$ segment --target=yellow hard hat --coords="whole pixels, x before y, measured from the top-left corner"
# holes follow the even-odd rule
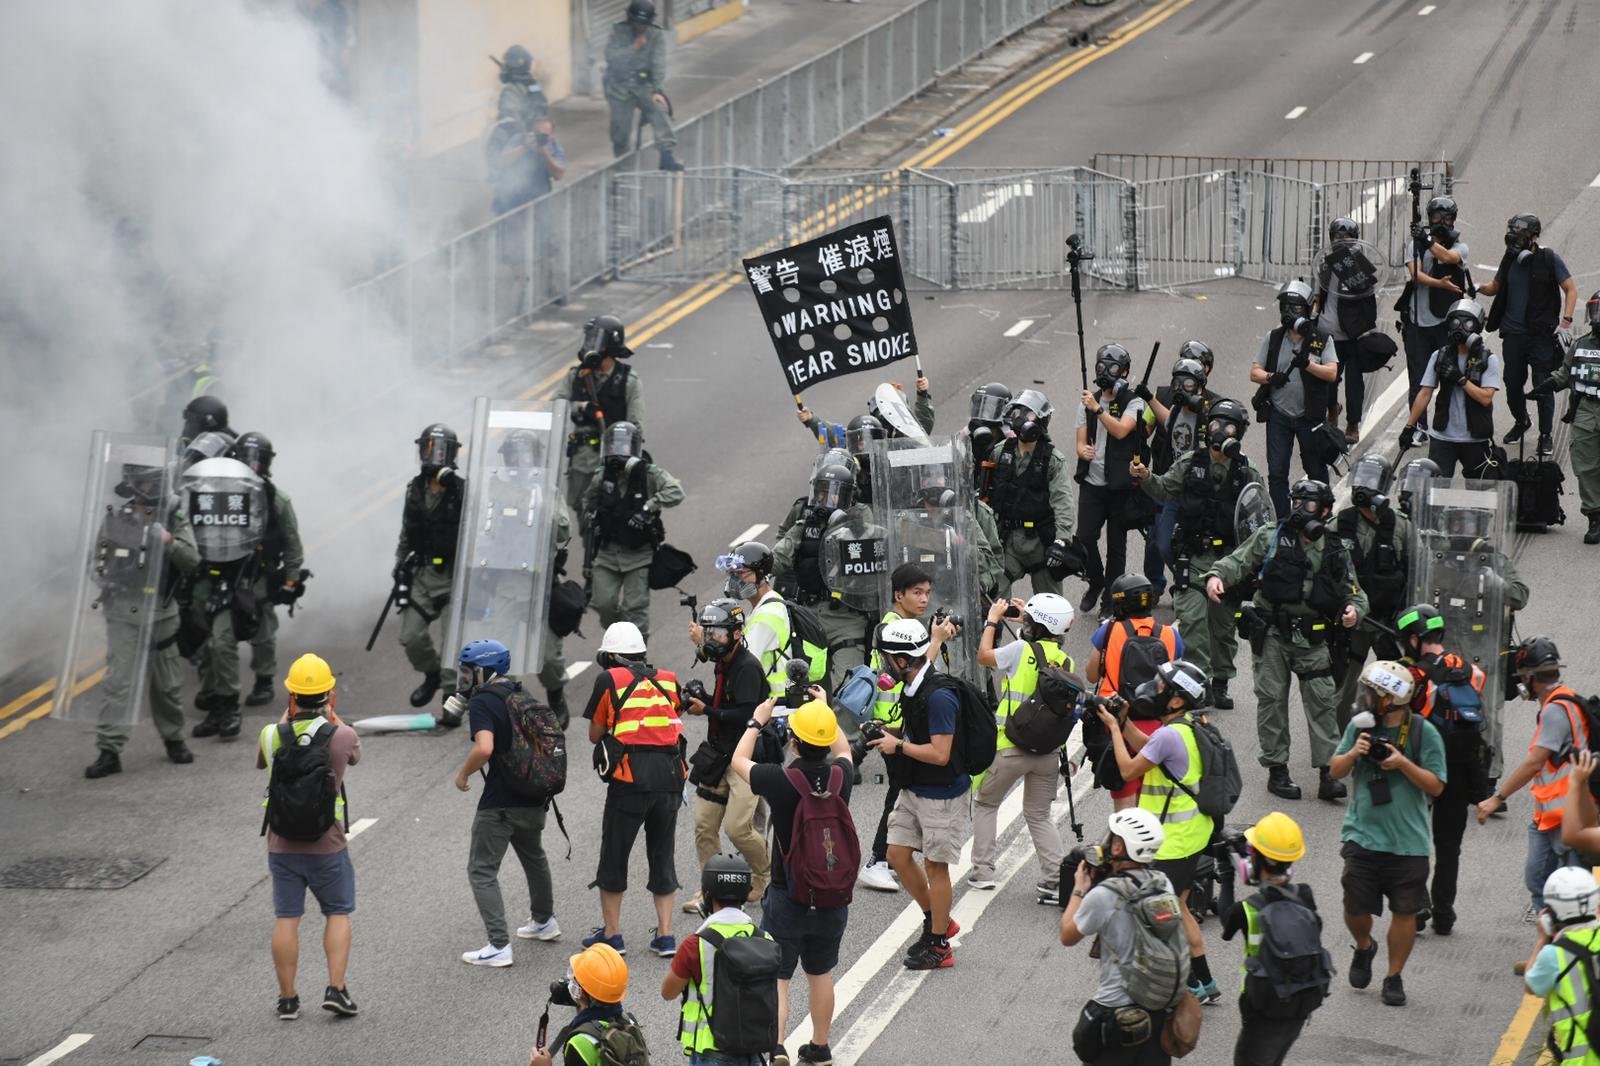
[[[625,960],[615,949],[606,944],[597,943],[570,957],[569,965],[578,984],[589,997],[598,1003],[613,1004],[621,1003],[626,993],[628,981],[628,969]]]
[[[336,681],[328,664],[319,655],[307,653],[302,655],[293,662],[284,683],[286,689],[291,693],[299,695],[314,695],[328,692],[335,687]]]
[[[822,700],[811,700],[792,712],[788,717],[790,731],[799,741],[819,747],[831,747],[837,734],[838,724],[833,711]]]
[[[1306,848],[1301,828],[1290,816],[1280,812],[1271,812],[1262,818],[1253,826],[1244,830],[1244,836],[1250,845],[1265,858],[1277,863],[1293,863],[1305,855]]]

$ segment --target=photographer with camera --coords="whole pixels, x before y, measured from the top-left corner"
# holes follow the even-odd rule
[[[529,1066],[552,1066],[558,1054],[564,1066],[597,1066],[602,1062],[615,1062],[627,1066],[649,1066],[649,1057],[644,1035],[636,1019],[621,1006],[628,986],[628,967],[619,952],[605,944],[595,944],[570,957],[567,977],[550,983],[548,1004],[540,1019],[538,1035],[529,1060]],[[576,1015],[547,1046],[545,1041],[550,1005],[576,1007]]]
[[[1447,771],[1444,743],[1436,727],[1410,708],[1414,687],[1410,670],[1397,662],[1377,659],[1362,670],[1357,713],[1351,719],[1329,767],[1335,779],[1355,775],[1341,834],[1345,923],[1356,941],[1347,980],[1354,989],[1369,987],[1377,945],[1372,935],[1374,917],[1381,914],[1385,896],[1392,914],[1387,934],[1388,969],[1382,985],[1382,1001],[1389,1006],[1404,1006],[1406,999],[1401,973],[1415,941],[1418,913],[1426,908],[1430,843],[1429,800],[1443,793]]]
[[[1459,462],[1464,477],[1494,477],[1493,473],[1484,471],[1491,461],[1494,397],[1503,384],[1502,360],[1483,343],[1484,312],[1474,299],[1457,300],[1445,317],[1446,343],[1433,353],[1422,376],[1400,437],[1402,454],[1416,442],[1417,428],[1436,393],[1438,399],[1428,433],[1428,456],[1440,469],[1440,477],[1454,477]]]
[[[1160,724],[1149,735],[1102,704],[1095,709],[1110,738],[1118,769],[1125,780],[1139,782],[1138,807],[1154,815],[1163,828],[1164,840],[1152,866],[1166,874],[1179,899],[1191,963],[1188,991],[1203,1004],[1219,1002],[1222,995],[1210,972],[1198,923],[1187,904],[1202,855],[1212,839],[1215,820],[1200,809],[1197,796],[1204,767],[1191,714],[1205,703],[1206,681],[1204,674],[1192,664],[1180,659],[1159,664],[1154,678],[1141,684],[1126,708]]]
[[[1245,884],[1260,887],[1253,896],[1237,902],[1223,918],[1222,939],[1230,940],[1241,931],[1245,933],[1242,988],[1240,998],[1241,1027],[1234,1051],[1234,1066],[1282,1066],[1309,1017],[1326,999],[1333,974],[1332,957],[1322,945],[1322,923],[1309,885],[1291,884],[1292,864],[1304,856],[1306,848],[1301,828],[1288,815],[1272,811],[1243,833],[1244,852],[1238,870]]]
[[[1023,786],[1023,814],[1043,874],[1035,889],[1040,904],[1059,904],[1059,869],[1064,847],[1050,808],[1056,793],[1062,755],[1059,750],[1039,751],[1020,748],[1007,733],[1007,721],[1025,702],[1040,695],[1041,668],[1047,666],[1070,673],[1076,668],[1062,646],[1075,614],[1064,596],[1039,592],[1024,603],[1021,599],[996,600],[990,607],[977,652],[978,664],[1000,672],[1003,681],[997,712],[997,757],[982,779],[974,800],[972,864],[966,884],[979,890],[993,890],[999,806],[1020,780]],[[996,634],[1007,618],[1021,618],[1019,638],[996,649]],[[1061,719],[1063,747],[1074,721],[1070,715]]]
[[[765,840],[754,825],[759,803],[746,781],[731,770],[732,756],[746,721],[768,694],[768,684],[759,662],[744,645],[745,608],[743,602],[723,598],[706,603],[687,627],[698,660],[714,663],[714,686],[710,692],[698,678],[683,684],[681,709],[689,715],[706,717],[707,737],[689,759],[689,783],[695,786],[694,830],[697,859],[702,868],[720,851],[720,836],[724,832],[748,864],[753,882],[751,898],[760,898],[770,875],[770,856]],[[697,895],[682,905],[685,913],[699,913],[702,897]]]
[[[1104,699],[1131,702],[1140,685],[1155,678],[1158,665],[1184,657],[1186,643],[1176,627],[1157,622],[1153,617],[1155,597],[1151,583],[1142,574],[1130,573],[1118,578],[1108,595],[1111,617],[1102,622],[1090,639],[1093,652],[1086,663],[1086,678],[1097,686],[1096,693]],[[1136,806],[1140,780],[1120,774],[1109,736],[1097,715],[1085,718],[1082,737],[1087,758],[1093,765],[1096,783],[1109,792],[1115,811]],[[1158,727],[1159,711],[1152,705],[1149,714],[1135,712],[1132,720],[1146,736]]]
[[[778,702],[770,698],[756,708],[734,753],[732,767],[770,807],[772,831],[777,850],[771,880],[762,901],[762,928],[784,949],[778,975],[777,1029],[780,1041],[787,1027],[789,985],[798,964],[805,972],[814,1040],[798,1049],[798,1062],[825,1066],[832,1061],[829,1038],[834,1006],[833,975],[847,922],[859,857],[856,828],[849,809],[854,767],[849,746],[819,685],[810,687],[813,699],[787,715],[788,746],[794,757],[787,766],[756,763],[753,757],[758,739],[772,722]],[[781,1043],[771,1050],[770,1066],[788,1066],[790,1058]]]
[[[1544,998],[1551,1029],[1544,1044],[1549,1054],[1539,1059],[1574,1066],[1588,1066],[1598,1058],[1591,1037],[1596,992],[1600,989],[1600,887],[1588,866],[1567,866],[1553,871],[1544,884],[1545,905],[1538,917],[1538,934],[1533,951],[1523,966],[1527,993]]]
[[[1523,698],[1539,702],[1536,731],[1523,762],[1508,774],[1492,795],[1478,803],[1477,816],[1480,826],[1505,803],[1507,797],[1530,783],[1534,804],[1533,820],[1529,827],[1524,883],[1532,898],[1523,920],[1532,922],[1544,905],[1542,889],[1546,878],[1559,867],[1577,864],[1577,855],[1562,837],[1563,808],[1572,777],[1562,772],[1575,752],[1589,748],[1590,740],[1582,699],[1562,681],[1560,672],[1563,665],[1556,644],[1548,637],[1536,636],[1525,639],[1515,652],[1514,666]]]
[[[1409,280],[1396,306],[1401,315],[1402,336],[1406,353],[1409,384],[1408,402],[1415,399],[1424,373],[1433,353],[1445,344],[1444,316],[1452,305],[1464,296],[1467,282],[1464,263],[1469,248],[1456,229],[1457,205],[1449,195],[1431,197],[1426,206],[1426,226],[1419,222],[1413,230],[1414,253],[1408,264]]]
[[[1186,940],[1180,929],[1178,902],[1166,874],[1150,868],[1166,837],[1158,818],[1149,811],[1138,808],[1111,813],[1105,844],[1074,848],[1062,865],[1064,881],[1072,864],[1073,889],[1062,913],[1059,929],[1061,943],[1069,948],[1088,938],[1099,936],[1099,985],[1081,1011],[1073,1033],[1073,1049],[1082,1062],[1099,1066],[1169,1066],[1172,1057],[1163,1049],[1161,1035],[1174,1006],[1183,996],[1189,968]]]

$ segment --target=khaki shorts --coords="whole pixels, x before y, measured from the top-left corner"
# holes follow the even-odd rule
[[[922,797],[908,790],[902,790],[888,819],[887,841],[890,846],[902,846],[921,851],[925,860],[948,864],[956,864],[971,827],[970,794],[966,793],[950,799],[933,799]]]

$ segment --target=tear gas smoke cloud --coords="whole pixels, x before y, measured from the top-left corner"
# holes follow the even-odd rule
[[[7,370],[0,401],[11,441],[8,514],[0,525],[0,550],[20,576],[0,596],[0,673],[49,648],[64,619],[90,430],[176,433],[193,383],[187,366],[208,349],[236,430],[265,431],[278,448],[275,478],[294,498],[308,540],[332,528],[362,485],[355,464],[372,454],[394,458],[377,470],[385,480],[399,476],[419,415],[405,400],[408,365],[364,352],[394,351],[368,334],[364,347],[339,293],[371,269],[376,251],[401,232],[387,165],[358,114],[323,87],[317,39],[296,3],[235,0],[15,0],[0,6],[0,174],[0,351]],[[360,614],[369,613],[374,572],[381,588],[393,533],[382,540],[347,536],[307,560],[319,577],[306,601],[322,619],[361,580]]]

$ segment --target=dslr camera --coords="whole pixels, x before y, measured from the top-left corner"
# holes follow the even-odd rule
[[[1080,864],[1086,863],[1091,867],[1093,883],[1097,884],[1110,872],[1112,858],[1109,850],[1102,842],[1076,845],[1063,858],[1058,872],[1059,883],[1063,890],[1060,894],[1061,909],[1065,910],[1067,902],[1071,897],[1066,889],[1074,883],[1077,870]]]
[[[949,621],[958,631],[962,629],[964,624],[961,616],[950,612],[948,608],[942,606],[936,610],[931,617],[932,623],[936,625]]]
[[[684,683],[681,690],[682,700],[685,704],[692,699],[700,700],[708,710],[712,704],[712,696],[708,692],[703,682],[698,679],[692,679]]]
[[[1373,768],[1368,781],[1372,805],[1377,806],[1392,803],[1392,792],[1388,773],[1381,768],[1381,763],[1389,757],[1395,749],[1389,741],[1373,732],[1377,727],[1377,720],[1371,711],[1362,711],[1351,717],[1351,722],[1359,732],[1366,732],[1369,742],[1366,758],[1371,761]]]
[[[869,744],[887,735],[882,723],[875,719],[869,719],[859,725],[860,736],[851,746],[852,759],[858,767],[863,763],[869,752]]]

